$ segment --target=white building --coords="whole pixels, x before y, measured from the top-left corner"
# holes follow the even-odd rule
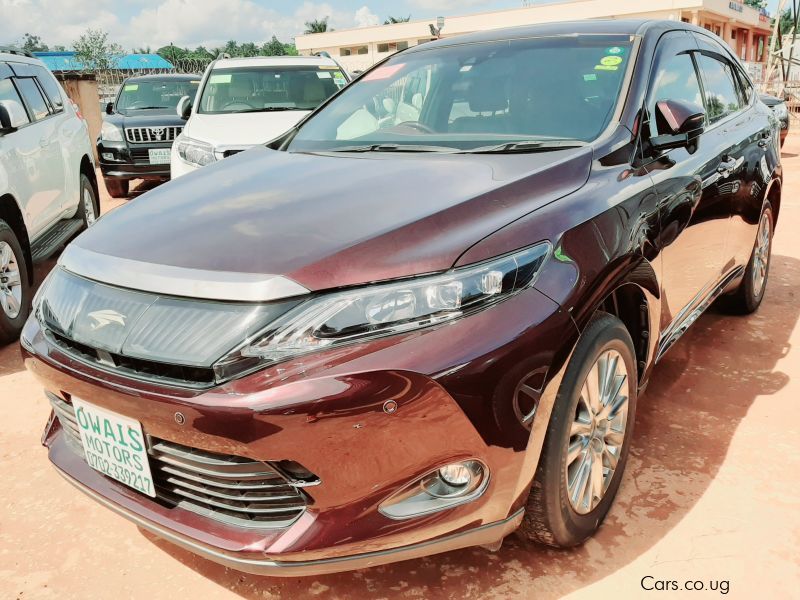
[[[514,26],[570,20],[612,18],[640,18],[669,19],[690,22],[710,30],[722,37],[745,62],[756,63],[750,66],[752,74],[757,80],[767,58],[770,29],[770,17],[736,0],[565,0],[565,1],[462,16],[447,17],[440,37],[449,37],[472,32]],[[436,17],[404,23],[338,30],[323,33],[299,35],[294,39],[301,54],[309,55],[321,51],[327,52],[349,70],[363,70],[390,54],[399,50],[435,39],[431,32],[431,25],[436,25]]]

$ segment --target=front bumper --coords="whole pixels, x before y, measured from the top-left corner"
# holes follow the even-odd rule
[[[281,364],[210,390],[188,390],[130,380],[81,362],[50,343],[34,320],[23,331],[25,364],[49,391],[67,398],[73,396],[141,421],[145,434],[203,450],[267,461],[295,460],[319,477],[320,484],[304,490],[309,499],[306,511],[288,527],[256,529],[233,526],[177,506],[166,506],[94,471],[66,442],[58,423],[51,424],[43,437],[52,462],[70,481],[96,499],[158,535],[223,564],[249,572],[290,575],[332,572],[406,559],[471,545],[497,543],[518,524],[546,430],[551,405],[541,405],[532,437],[509,424],[498,427],[493,409],[499,390],[515,387],[508,377],[543,370],[543,396],[552,401],[563,361],[578,335],[571,320],[552,301],[531,289],[493,308],[448,325],[332,351]],[[379,512],[379,506],[395,493],[437,467],[470,457],[487,465],[491,477],[486,491],[472,502],[415,518],[394,520]],[[392,415],[382,409],[388,400],[398,403]],[[176,423],[177,411],[186,419]]]
[[[99,139],[97,143],[97,154],[101,171],[104,178],[125,180],[136,179],[146,179],[167,180],[171,178],[170,163],[160,164],[151,164],[148,155],[148,149],[171,149],[172,142],[129,145],[125,142],[115,142]],[[108,155],[113,158],[110,161]]]

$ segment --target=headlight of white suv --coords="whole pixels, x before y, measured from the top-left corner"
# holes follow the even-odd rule
[[[101,133],[100,135],[101,139],[108,141],[123,141],[122,130],[118,127],[110,122],[104,121],[101,127]]]
[[[219,381],[251,369],[317,351],[444,323],[489,307],[531,286],[552,248],[548,241],[522,250],[481,263],[440,274],[319,295],[301,303],[270,324],[265,330],[216,363],[214,368]]]
[[[213,148],[210,144],[181,135],[179,135],[175,141],[176,149],[179,157],[188,164],[201,167],[210,164],[216,160],[214,153]]]

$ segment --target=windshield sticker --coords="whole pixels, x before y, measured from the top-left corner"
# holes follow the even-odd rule
[[[335,71],[333,74],[334,82],[339,88],[343,87],[347,84],[346,79],[341,71]]]
[[[339,69],[339,67],[332,65],[321,65],[317,68],[321,69],[330,70],[335,70]]]
[[[124,91],[137,91],[138,89],[138,84],[126,84],[124,87]]]
[[[600,60],[600,64],[606,66],[615,66],[621,64],[623,61],[622,57],[618,56],[605,56]]]
[[[319,79],[328,79],[332,78],[332,74],[328,71],[319,71],[316,73]]]
[[[212,74],[209,79],[209,83],[213,84],[230,83],[232,75],[230,74]]]
[[[614,65],[607,65],[599,64],[594,67],[594,70],[599,71],[617,71],[619,67]]]
[[[606,54],[613,55],[618,55],[623,53],[624,49],[620,47],[611,47],[606,50]]]
[[[200,82],[200,80],[192,80],[191,79],[190,84],[199,84]]]
[[[597,76],[594,72],[589,74],[584,74],[583,76],[583,80],[586,81],[595,81],[597,80]]]
[[[387,79],[405,67],[405,63],[398,63],[400,64],[382,66],[372,70],[367,75],[363,77],[363,81],[371,81]]]

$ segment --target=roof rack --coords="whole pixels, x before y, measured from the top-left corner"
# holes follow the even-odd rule
[[[19,55],[28,57],[35,58],[33,54],[30,51],[14,47],[8,46],[0,46],[0,53],[5,53]]]

